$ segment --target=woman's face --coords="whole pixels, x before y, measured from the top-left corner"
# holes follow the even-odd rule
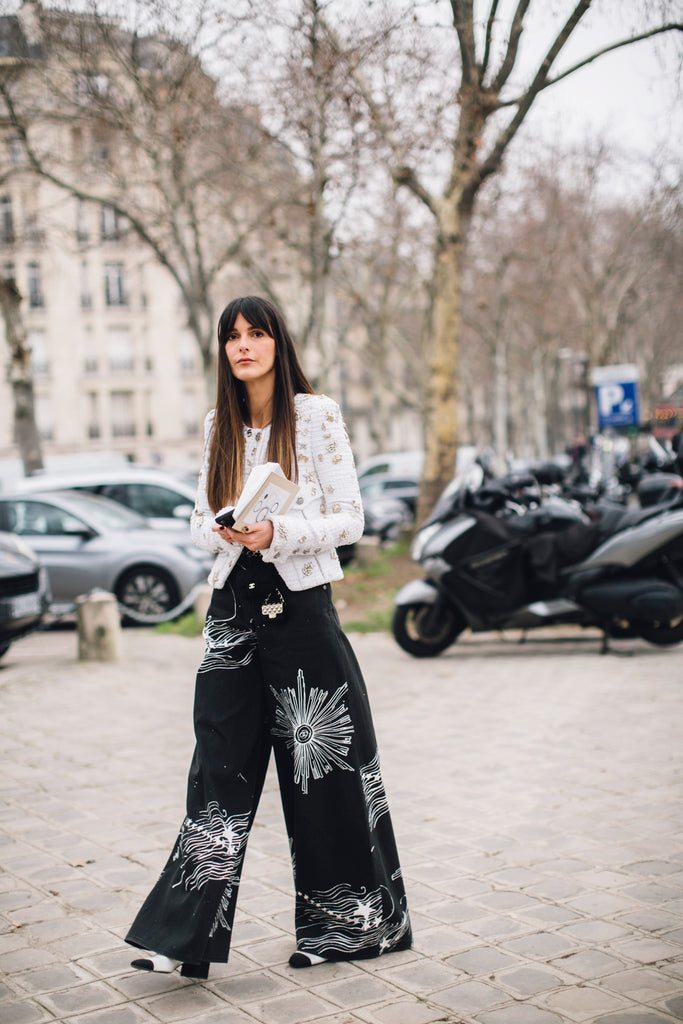
[[[275,374],[274,368],[276,349],[275,339],[263,330],[250,325],[240,312],[227,338],[224,349],[233,375],[245,384],[264,381],[270,378],[274,386]]]

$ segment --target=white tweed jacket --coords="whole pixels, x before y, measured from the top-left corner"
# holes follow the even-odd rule
[[[269,548],[261,552],[263,560],[274,564],[287,587],[295,592],[344,578],[336,551],[336,547],[356,542],[363,532],[364,516],[353,456],[339,407],[335,401],[324,395],[297,394],[295,398],[296,422],[296,449],[300,493],[285,515],[272,517],[274,536]],[[196,503],[191,519],[191,537],[196,545],[217,555],[207,581],[214,587],[222,587],[242,552],[242,545],[226,543],[213,529],[214,514],[209,505],[206,489],[209,450],[215,411],[206,416],[204,430],[205,442]],[[252,465],[267,461],[267,429],[261,432],[245,431],[250,437],[254,434],[260,445],[249,449],[252,458],[247,454],[245,470],[250,470]]]

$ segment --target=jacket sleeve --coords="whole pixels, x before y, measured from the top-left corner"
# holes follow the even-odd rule
[[[284,559],[297,555],[317,555],[332,551],[339,546],[353,543],[362,535],[364,523],[363,507],[350,444],[339,406],[331,399],[324,396],[316,396],[319,400],[312,415],[310,424],[312,469],[319,486],[317,497],[309,499],[304,507],[304,516],[295,513],[272,517],[274,535],[270,547],[261,553],[265,563]],[[304,470],[299,463],[299,475],[305,479],[311,470]]]
[[[214,553],[224,550],[229,550],[232,546],[222,539],[218,533],[212,530],[215,516],[209,504],[207,494],[208,462],[215,411],[211,410],[206,416],[204,426],[204,447],[202,463],[199,476],[196,501],[191,517],[190,523],[191,539],[196,546]]]

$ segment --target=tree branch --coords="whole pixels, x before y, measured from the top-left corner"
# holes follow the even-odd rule
[[[605,54],[632,44],[669,31],[683,31],[683,23],[669,23],[609,45],[592,54],[553,78],[547,80],[538,91],[546,89],[586,66]],[[516,105],[521,101],[522,97],[510,100],[502,101],[498,104],[500,108]]]
[[[490,55],[493,31],[499,0],[493,0],[490,10],[486,28],[484,53],[481,65],[481,81],[483,82],[488,66]]]
[[[528,113],[534,100],[543,87],[553,63],[567,42],[579,21],[590,7],[592,0],[580,0],[553,42],[540,65],[528,90],[520,99],[516,113],[507,126],[499,135],[491,151],[473,174],[470,182],[463,194],[463,201],[471,203],[483,181],[500,167],[505,150],[516,134]],[[528,0],[520,0],[518,12],[523,3],[528,3]]]
[[[497,93],[507,81],[516,61],[522,32],[524,19],[531,0],[519,0],[511,26],[507,49],[502,63],[493,83],[493,88]]]
[[[451,5],[453,16],[453,22],[458,38],[461,57],[462,77],[463,82],[472,85],[476,85],[476,63],[473,18],[473,0],[451,0]]]

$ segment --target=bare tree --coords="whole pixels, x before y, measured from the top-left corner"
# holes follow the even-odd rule
[[[10,356],[7,367],[7,377],[12,389],[14,404],[14,433],[26,477],[44,468],[38,430],[36,426],[31,353],[21,312],[22,297],[13,279],[0,276],[0,304]]]
[[[483,184],[500,171],[505,154],[521,128],[539,94],[606,53],[663,33],[682,31],[681,22],[663,20],[596,50],[560,71],[554,71],[559,58],[576,29],[593,4],[592,0],[579,0],[570,6],[549,44],[532,58],[527,50],[522,64],[521,38],[529,20],[533,0],[518,0],[506,24],[498,0],[491,0],[480,31],[475,21],[475,0],[450,0],[449,4],[428,6],[449,9],[452,47],[446,54],[448,77],[436,94],[451,97],[445,123],[454,125],[443,146],[448,163],[445,187],[439,191],[434,184],[433,166],[425,168],[412,146],[412,128],[397,113],[396,101],[367,62],[365,50],[345,39],[343,30],[332,23],[332,11],[328,11],[328,34],[364,101],[374,124],[386,142],[390,169],[396,182],[410,190],[432,215],[437,231],[433,271],[433,310],[430,353],[430,372],[426,408],[426,457],[419,512],[420,517],[430,509],[445,481],[451,476],[459,437],[459,421],[457,397],[463,273],[476,201]],[[420,20],[421,7],[413,2],[406,11],[411,24]],[[525,70],[531,58],[534,62],[530,73]]]
[[[14,55],[0,66],[0,92],[4,123],[23,146],[29,171],[83,202],[107,207],[121,228],[140,241],[175,281],[187,316],[187,325],[198,344],[207,378],[212,368],[216,291],[227,266],[240,266],[248,273],[257,270],[261,281],[274,272],[273,232],[268,233],[268,212],[277,208],[282,179],[292,175],[291,164],[284,152],[264,142],[255,108],[219,101],[215,81],[205,72],[201,59],[210,60],[202,45],[209,36],[213,53],[219,34],[234,30],[232,18],[217,18],[210,0],[204,0],[183,9],[166,4],[159,12],[152,1],[121,5],[118,19],[102,12],[94,0],[86,12],[46,9],[33,0],[25,2],[18,16],[23,35]]]

